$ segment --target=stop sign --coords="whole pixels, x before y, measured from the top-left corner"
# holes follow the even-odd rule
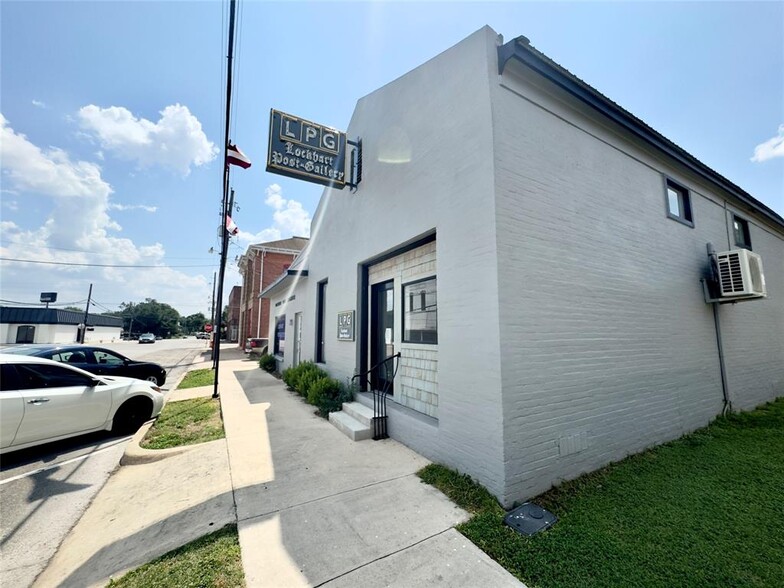
[[[213,329],[212,325],[210,324],[206,324],[204,328],[206,330],[204,331],[210,333]]]

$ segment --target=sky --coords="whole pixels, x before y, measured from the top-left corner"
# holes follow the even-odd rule
[[[154,298],[186,314],[209,312],[218,262],[225,110],[228,1],[44,2],[0,1],[0,304],[38,304],[40,292],[58,292],[58,305],[84,306],[91,283],[95,311],[116,310],[121,303]],[[241,232],[230,241],[224,296],[241,281],[236,261],[250,243],[307,235],[323,187],[265,172],[269,110],[273,108],[341,130],[347,127],[357,100],[430,59],[487,24],[507,40],[524,34],[532,45],[780,214],[784,216],[784,2],[272,2],[239,0],[230,137],[254,163],[250,169],[231,168],[237,206],[233,217]]]

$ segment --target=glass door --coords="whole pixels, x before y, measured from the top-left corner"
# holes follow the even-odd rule
[[[371,289],[370,362],[372,366],[395,353],[394,336],[394,280],[373,285]],[[388,394],[393,394],[393,384],[391,380],[393,376],[394,361],[389,361],[373,370],[371,374],[371,384],[375,390],[387,390]]]

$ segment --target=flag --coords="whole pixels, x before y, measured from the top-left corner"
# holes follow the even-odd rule
[[[231,164],[239,166],[245,169],[251,167],[251,161],[238,147],[230,143],[229,143],[226,154],[227,158],[227,164]]]
[[[238,227],[231,218],[231,217],[227,215],[226,218],[226,229],[229,233],[231,235],[237,235],[239,229]]]

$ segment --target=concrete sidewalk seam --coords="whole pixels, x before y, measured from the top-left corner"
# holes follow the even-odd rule
[[[411,544],[386,554],[340,574],[313,586],[313,588],[318,588],[333,581],[378,562],[415,547],[427,541],[451,531],[455,527],[449,527],[449,528],[424,538]]]
[[[302,506],[317,503],[335,497],[372,487],[389,482],[416,476],[416,473],[411,473],[375,482],[327,495],[303,502],[287,506],[283,508],[273,510],[237,520],[239,521],[246,522],[265,517],[273,514],[285,512]]]

